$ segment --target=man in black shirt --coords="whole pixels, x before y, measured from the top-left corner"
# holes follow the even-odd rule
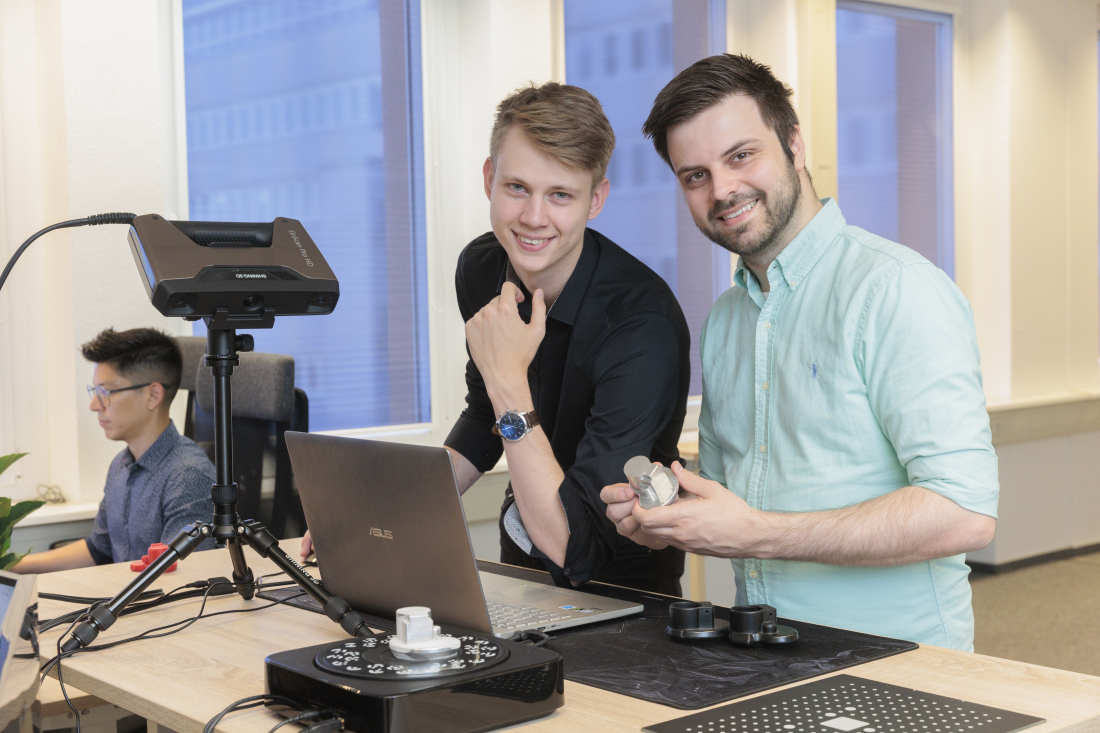
[[[682,311],[667,284],[645,265],[585,224],[599,214],[610,189],[605,172],[614,146],[614,135],[598,101],[580,88],[550,83],[518,91],[500,104],[483,173],[493,231],[469,243],[459,258],[455,281],[460,309],[466,323],[468,404],[446,441],[463,492],[506,453],[511,481],[501,513],[501,561],[512,564],[547,569],[561,586],[598,580],[679,596],[684,554],[675,548],[652,551],[619,536],[599,495],[603,486],[622,481],[624,463],[637,454],[668,465],[678,457],[677,444],[685,415],[690,373],[688,329]]]

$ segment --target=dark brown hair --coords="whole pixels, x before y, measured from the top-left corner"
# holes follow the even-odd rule
[[[168,335],[152,328],[138,328],[120,332],[109,327],[81,347],[84,358],[91,362],[109,365],[122,376],[136,383],[156,382],[161,384],[165,389],[164,407],[169,406],[180,385],[182,372],[182,356],[176,341]]]
[[[774,76],[770,68],[742,55],[723,54],[702,59],[686,69],[665,86],[655,99],[650,113],[642,128],[643,134],[652,140],[657,152],[665,162],[671,166],[667,143],[667,132],[671,127],[689,120],[732,95],[739,94],[751,97],[757,104],[764,122],[777,136],[788,159],[793,163],[794,157],[789,144],[799,124],[797,115],[790,100],[793,91]]]
[[[504,137],[513,126],[519,126],[539,150],[567,167],[593,173],[593,188],[603,179],[615,145],[615,135],[599,101],[589,92],[578,87],[551,82],[538,86],[532,85],[518,90],[502,101],[498,107],[490,142],[490,157],[495,165]]]

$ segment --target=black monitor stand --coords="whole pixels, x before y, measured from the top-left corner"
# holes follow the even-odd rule
[[[353,610],[345,600],[331,594],[295,560],[279,547],[278,541],[263,524],[255,520],[241,519],[237,511],[238,487],[233,478],[232,407],[230,380],[234,367],[239,365],[238,351],[252,351],[253,339],[251,335],[238,336],[229,319],[220,314],[215,318],[204,318],[208,328],[206,363],[213,375],[215,403],[215,454],[216,482],[212,487],[213,521],[190,524],[170,542],[167,550],[157,558],[122,591],[108,602],[95,605],[86,619],[76,626],[71,636],[61,647],[63,653],[86,647],[115,622],[124,608],[139,596],[174,563],[187,557],[206,539],[213,537],[219,545],[227,545],[233,568],[232,581],[238,593],[247,601],[254,596],[258,586],[245,558],[243,545],[247,544],[261,556],[272,561],[322,606],[326,615],[341,626],[350,636],[370,635],[365,618]],[[266,314],[261,323],[247,323],[249,327],[272,327],[274,314]]]

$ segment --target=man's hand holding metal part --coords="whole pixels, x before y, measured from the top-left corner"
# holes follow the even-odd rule
[[[861,504],[828,511],[793,513],[768,512],[755,509],[718,482],[702,478],[674,462],[672,468],[682,491],[696,499],[645,510],[628,484],[605,486],[600,496],[608,506],[607,515],[622,535],[643,546],[659,549],[669,545],[697,554],[729,558],[779,559],[840,565],[878,567],[908,564],[973,550],[987,543],[995,525],[993,519],[970,511],[936,493],[920,487],[906,487]]]

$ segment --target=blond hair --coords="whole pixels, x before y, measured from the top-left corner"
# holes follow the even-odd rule
[[[551,82],[538,86],[532,85],[518,90],[502,101],[498,107],[490,142],[490,157],[495,168],[497,158],[507,132],[514,126],[518,126],[539,150],[566,167],[591,172],[594,188],[603,180],[615,145],[615,135],[599,101],[589,92],[578,87]]]

